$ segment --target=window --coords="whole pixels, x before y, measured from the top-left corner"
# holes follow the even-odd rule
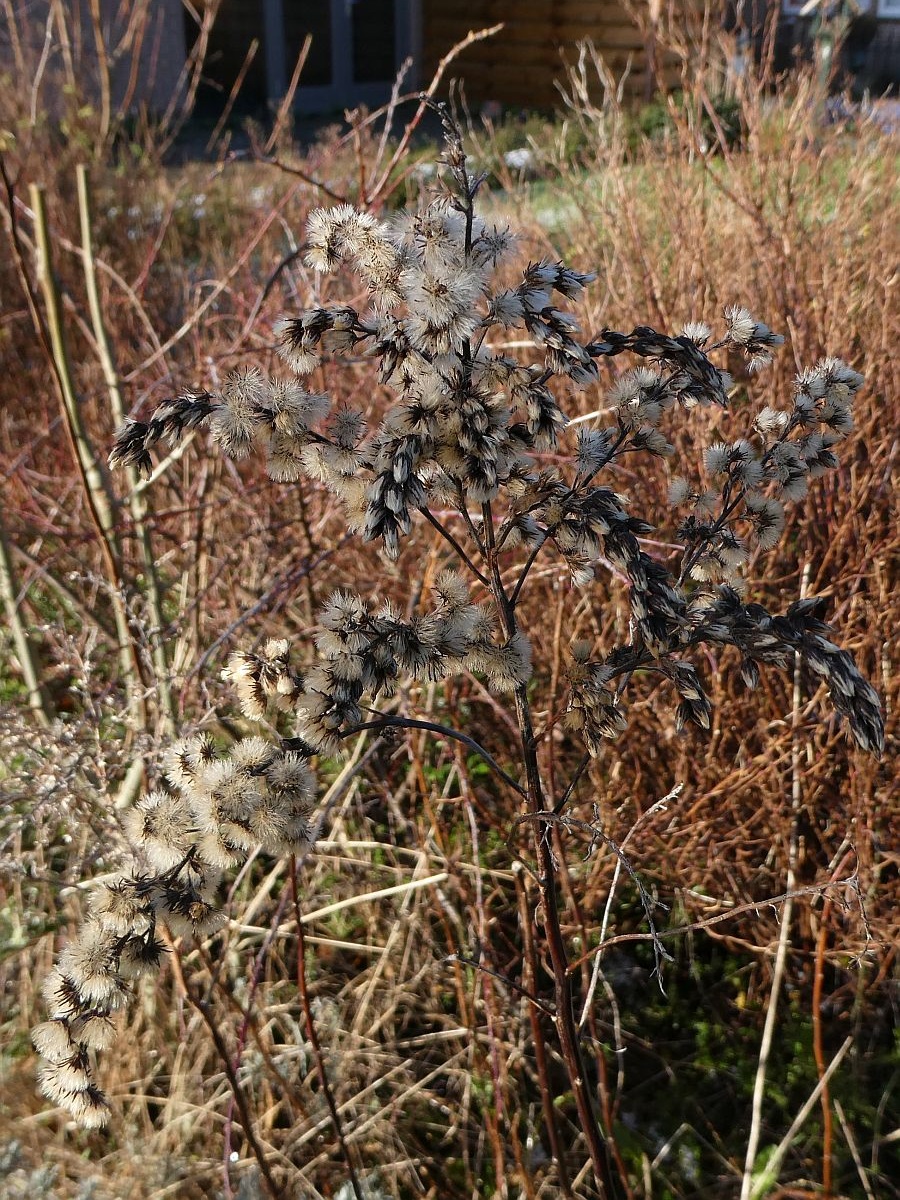
[[[272,87],[275,95],[282,94],[306,34],[313,34],[309,55],[301,75],[295,102],[298,111],[323,112],[364,104],[372,108],[387,102],[400,64],[417,49],[419,0],[262,0],[264,8],[272,10],[271,53],[279,69]],[[413,77],[406,76],[406,89],[413,87]]]

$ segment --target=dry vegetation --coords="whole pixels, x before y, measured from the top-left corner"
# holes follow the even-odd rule
[[[103,460],[117,426],[111,394],[134,413],[249,361],[272,367],[276,318],[307,305],[317,285],[297,251],[308,212],[330,194],[357,200],[362,161],[375,181],[379,140],[363,127],[277,165],[237,162],[169,168],[117,138],[62,136],[57,119],[35,123],[4,87],[0,126],[7,187],[0,283],[1,547],[17,615],[3,625],[0,910],[3,1055],[0,1106],[0,1191],[9,1196],[249,1197],[266,1193],[244,1131],[246,1114],[284,1196],[352,1195],[304,1023],[305,985],[348,1149],[372,1196],[559,1195],[543,1129],[531,1005],[513,983],[546,996],[547,980],[521,979],[522,935],[537,900],[515,806],[464,747],[417,732],[405,739],[361,738],[346,764],[325,762],[324,839],[298,868],[299,906],[293,902],[291,864],[258,856],[226,883],[229,925],[205,945],[173,943],[164,974],[143,986],[101,1071],[115,1112],[106,1132],[79,1133],[37,1096],[28,1030],[43,1018],[40,984],[81,913],[90,882],[120,869],[128,854],[119,819],[171,733],[206,728],[225,741],[247,730],[219,673],[232,648],[273,635],[303,637],[335,585],[406,599],[409,578],[429,581],[444,563],[441,540],[424,524],[395,564],[346,536],[337,503],[311,484],[273,485],[254,459],[237,465],[186,448],[129,507],[124,481],[114,481],[113,531],[106,537],[73,453],[77,439],[28,305],[47,311],[36,269],[35,183],[42,186],[84,444]],[[525,250],[599,272],[582,312],[585,329],[675,328],[740,302],[787,337],[772,371],[744,376],[729,414],[707,409],[671,427],[679,461],[691,463],[712,435],[739,437],[748,406],[788,392],[795,369],[835,352],[867,376],[841,466],[792,509],[779,549],[748,571],[754,597],[776,609],[798,594],[830,596],[830,619],[884,699],[888,750],[880,764],[855,751],[829,719],[815,677],[771,674],[748,696],[727,653],[710,662],[714,729],[679,734],[653,686],[631,701],[628,730],[589,765],[574,812],[589,819],[591,804],[655,900],[662,927],[692,927],[672,938],[661,994],[640,899],[609,847],[559,844],[565,930],[575,956],[608,939],[588,1024],[603,1116],[635,1197],[738,1197],[766,1010],[777,1003],[759,1148],[776,1147],[847,1038],[851,1046],[789,1146],[779,1173],[758,1195],[900,1197],[894,1036],[898,890],[897,720],[898,532],[897,262],[900,257],[896,143],[870,125],[828,127],[816,120],[816,96],[743,96],[741,145],[704,153],[694,134],[705,93],[673,115],[667,141],[635,145],[621,111],[579,95],[573,75],[566,162],[558,161],[559,124],[535,144],[540,178],[492,197],[522,231]],[[572,592],[565,568],[547,558],[534,573],[527,609],[551,699],[560,680],[562,612],[588,638],[627,623],[627,596]],[[422,688],[418,710],[479,734],[502,764],[517,761],[509,714],[473,677]],[[106,365],[87,299],[75,167],[87,162],[100,308],[111,355]],[[383,402],[366,362],[322,366],[319,385],[372,412]],[[558,1062],[547,1063],[573,1176],[585,1158]],[[665,511],[664,466],[617,482],[649,512]],[[392,201],[423,186],[401,160],[380,197]],[[560,739],[545,766],[564,780],[578,763],[580,750]],[[603,406],[603,387],[566,398],[571,416]],[[136,652],[122,662],[116,632],[118,595]],[[345,278],[325,283],[327,300],[354,300]],[[29,708],[26,656],[43,691]],[[575,976],[580,996],[588,993],[593,958]],[[663,530],[649,551],[671,552]]]

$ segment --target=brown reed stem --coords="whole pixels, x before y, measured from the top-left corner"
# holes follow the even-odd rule
[[[175,737],[175,717],[169,673],[169,666],[163,634],[165,624],[163,594],[150,532],[146,519],[148,508],[144,494],[136,489],[139,477],[135,467],[128,466],[128,503],[140,553],[143,572],[146,583],[146,598],[152,626],[148,635],[164,732],[169,737]],[[79,209],[83,264],[89,308],[99,358],[110,401],[110,407],[117,429],[125,422],[125,411],[120,382],[106,330],[98,286],[93,247],[90,189],[86,165],[80,164],[75,167]]]
[[[280,102],[269,138],[264,146],[263,154],[267,155],[277,144],[286,125],[293,108],[293,102],[302,71],[306,63],[312,43],[312,35],[307,33],[299,52],[288,87]]]
[[[612,1173],[611,1157],[587,1088],[587,1077],[574,1013],[572,984],[567,953],[561,927],[556,886],[556,871],[552,843],[552,830],[549,824],[535,819],[533,835],[538,866],[538,881],[544,917],[544,924],[554,983],[556,1011],[554,1022],[583,1133],[586,1139],[595,1176],[603,1200],[613,1200],[621,1194]],[[547,811],[537,758],[537,746],[526,684],[517,684],[514,692],[522,755],[526,778],[529,814],[535,818]],[[487,562],[492,581],[492,591],[505,635],[509,640],[517,631],[515,609],[503,586],[496,550],[492,509],[489,502],[483,505],[483,525]]]
[[[826,1069],[822,1035],[822,997],[824,977],[824,956],[828,938],[828,923],[832,906],[831,896],[827,896],[824,902],[815,954],[812,999],[813,1052],[819,1080],[824,1081]],[[823,1200],[830,1200],[832,1192],[832,1165],[833,1121],[828,1083],[823,1083],[820,1099],[823,1119],[822,1174]]]
[[[27,692],[28,704],[39,724],[47,728],[51,722],[51,710],[48,699],[40,681],[40,673],[33,652],[30,639],[21,615],[19,603],[19,589],[12,557],[5,530],[2,523],[2,508],[0,508],[0,591],[13,639],[13,644]]]
[[[537,1005],[529,1003],[529,1014],[544,1120],[553,1158],[556,1164],[561,1194],[569,1200],[573,1195],[558,1127],[553,1097],[545,1039]],[[515,877],[520,926],[523,942],[523,990],[526,995],[534,991],[538,966],[526,884],[521,870],[516,870]]]
[[[365,1200],[350,1151],[344,1135],[343,1128],[326,1069],[311,1007],[305,968],[306,946],[297,882],[296,857],[293,853],[290,857],[290,870],[291,892],[296,918],[297,940],[297,959],[296,972],[298,989],[304,1014],[308,1036],[316,1068],[329,1111],[335,1132],[348,1172],[350,1181],[356,1200]]]
[[[140,658],[131,633],[122,588],[121,561],[115,526],[115,505],[109,484],[82,420],[67,349],[59,289],[54,275],[45,194],[42,186],[31,184],[29,190],[34,219],[38,276],[45,302],[46,318],[40,317],[36,302],[29,306],[39,317],[38,333],[52,366],[71,452],[79,472],[106,569],[111,603],[115,620],[121,673],[129,691],[129,709],[144,727],[147,721]],[[23,286],[31,290],[24,264],[20,263]]]
[[[240,1114],[241,1122],[247,1139],[260,1170],[266,1191],[272,1200],[282,1200],[284,1192],[278,1187],[266,1158],[265,1153],[254,1129],[252,1115],[223,1037],[217,1026],[208,1001],[197,999],[186,985],[185,994],[206,1025],[220,1058]]]
[[[146,599],[152,625],[149,634],[150,649],[163,728],[167,737],[175,737],[175,712],[169,675],[169,664],[164,639],[163,588],[156,566],[156,556],[146,516],[148,508],[144,494],[137,489],[139,478],[136,468],[128,467],[128,505],[134,530],[136,534],[145,581]],[[122,400],[121,384],[103,318],[91,228],[91,199],[87,168],[80,162],[76,168],[76,182],[78,194],[78,212],[82,229],[82,253],[85,286],[88,291],[88,305],[97,345],[97,352],[109,396],[109,405],[117,429],[125,422],[125,404]]]
[[[160,136],[155,149],[160,161],[171,147],[193,110],[208,49],[211,30],[219,10],[220,0],[201,7],[199,25],[195,43],[186,60],[172,93],[172,97],[159,122]]]

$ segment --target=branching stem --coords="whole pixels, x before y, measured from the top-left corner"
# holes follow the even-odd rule
[[[533,835],[538,866],[538,880],[544,919],[544,927],[554,983],[557,1035],[576,1106],[581,1127],[586,1139],[595,1176],[603,1200],[614,1200],[620,1193],[613,1175],[610,1152],[600,1127],[588,1088],[586,1068],[581,1051],[573,1004],[573,992],[565,941],[562,933],[556,886],[556,872],[550,828],[538,818],[547,811],[537,757],[537,745],[526,684],[517,684],[514,695],[523,761],[526,775],[528,812],[534,821]],[[489,502],[483,505],[484,537],[493,594],[506,638],[511,639],[517,631],[514,607],[502,583],[494,538],[493,513]]]
[[[519,994],[543,1014],[555,1021],[556,1014],[553,1009],[529,990],[503,974],[486,966],[478,961],[456,952],[448,957],[445,961],[455,961],[495,978]]]
[[[486,587],[490,588],[490,580],[477,568],[461,545],[456,539],[425,505],[421,505],[420,511],[425,518],[452,547],[461,560],[477,579]]]
[[[351,736],[365,731],[380,730],[395,728],[422,729],[460,742],[479,755],[488,766],[507,784],[523,797],[527,795],[525,788],[503,769],[486,749],[469,736],[439,723],[397,716],[385,716],[377,720],[356,725],[343,731],[343,736]]]

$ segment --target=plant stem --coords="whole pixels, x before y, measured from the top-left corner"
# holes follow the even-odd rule
[[[540,1087],[542,1110],[552,1153],[557,1169],[561,1191],[564,1197],[571,1198],[572,1192],[558,1127],[556,1110],[554,1106],[545,1041],[538,1008],[534,1003],[529,1003],[529,1010],[535,1058]],[[525,994],[530,995],[536,985],[537,963],[532,924],[526,886],[522,871],[518,869],[515,876],[519,913],[523,942],[523,981]]]
[[[147,505],[144,495],[137,490],[138,474],[134,466],[128,466],[128,503],[140,551],[146,586],[146,595],[152,626],[149,637],[160,709],[165,735],[175,737],[175,719],[164,636],[163,590],[160,581],[150,531],[146,521]],[[120,383],[105,326],[97,281],[93,244],[89,181],[85,164],[80,164],[75,168],[81,230],[82,256],[89,307],[99,357],[110,400],[110,407],[117,428],[124,424],[125,414]]]
[[[603,1200],[613,1200],[619,1193],[612,1171],[610,1154],[587,1088],[586,1074],[574,1012],[572,986],[567,953],[561,927],[556,888],[556,871],[552,846],[552,831],[548,823],[536,819],[533,832],[538,868],[538,881],[544,917],[544,924],[554,983],[556,1013],[554,1018],[561,1051],[574,1097],[581,1127],[586,1139],[595,1176]],[[529,812],[534,817],[547,811],[537,758],[537,748],[526,684],[517,684],[514,694],[523,762],[525,769]],[[492,583],[492,590],[505,635],[509,639],[518,631],[514,607],[502,584],[494,537],[493,515],[489,501],[482,507],[486,556]]]
[[[461,560],[477,579],[486,587],[490,587],[490,581],[474,564],[459,543],[453,536],[430,511],[426,506],[422,505],[419,510],[425,518],[453,548]]]
[[[485,763],[506,783],[524,798],[527,794],[526,789],[520,784],[499,765],[490,753],[471,737],[449,727],[437,723],[417,719],[394,716],[388,716],[381,719],[356,725],[343,731],[343,736],[351,736],[365,731],[398,728],[421,729],[458,741],[480,756]]]
[[[40,675],[26,628],[19,609],[19,591],[12,557],[2,522],[2,513],[0,513],[0,591],[13,638],[13,643],[27,692],[29,707],[40,725],[47,727],[51,724],[49,702],[40,681]]]
[[[757,1155],[762,1126],[762,1112],[768,1064],[775,1032],[779,999],[790,947],[790,934],[793,911],[793,891],[795,886],[798,849],[798,824],[802,797],[800,759],[801,751],[800,731],[801,681],[800,655],[795,653],[792,722],[792,814],[789,838],[786,883],[787,898],[782,915],[772,981],[761,1043],[752,1099],[751,1119],[739,1200],[751,1200],[754,1186],[753,1170]],[[801,597],[806,595],[809,577],[809,566],[807,562],[802,575]],[[820,1088],[825,1086],[826,1081],[820,1080]]]
[[[223,1036],[214,1018],[208,1001],[197,997],[185,978],[181,963],[180,956],[177,952],[171,955],[174,972],[184,995],[200,1016],[209,1032],[220,1058],[240,1115],[241,1123],[249,1145],[258,1165],[265,1190],[272,1200],[279,1200],[283,1193],[276,1183],[262,1146],[256,1134],[251,1114],[236,1071]]]
[[[39,332],[51,362],[60,397],[65,426],[74,458],[79,470],[106,568],[119,645],[120,669],[129,690],[131,711],[145,728],[147,718],[140,659],[131,634],[123,592],[120,551],[115,528],[115,505],[110,486],[83,422],[74,384],[66,342],[59,290],[53,271],[50,235],[44,188],[33,184],[29,191],[34,218],[38,276],[46,307],[46,325],[42,320]]]
[[[568,959],[560,923],[552,845],[552,832],[547,824],[535,821],[534,838],[538,861],[538,880],[544,915],[544,923],[554,982],[556,1009],[555,1022],[561,1050],[574,1096],[582,1129],[585,1135],[601,1196],[613,1199],[618,1193],[611,1171],[609,1152],[587,1090],[585,1069],[574,1014],[572,988]],[[515,693],[517,717],[519,721],[531,813],[537,814],[545,811],[529,705],[525,685],[518,685]]]
[[[306,1024],[307,1032],[316,1068],[329,1111],[336,1136],[349,1174],[349,1178],[356,1200],[364,1200],[362,1189],[344,1134],[340,1118],[328,1077],[311,1009],[305,966],[306,948],[297,882],[296,857],[291,854],[290,865],[291,895],[296,917],[297,937],[297,982]]]

